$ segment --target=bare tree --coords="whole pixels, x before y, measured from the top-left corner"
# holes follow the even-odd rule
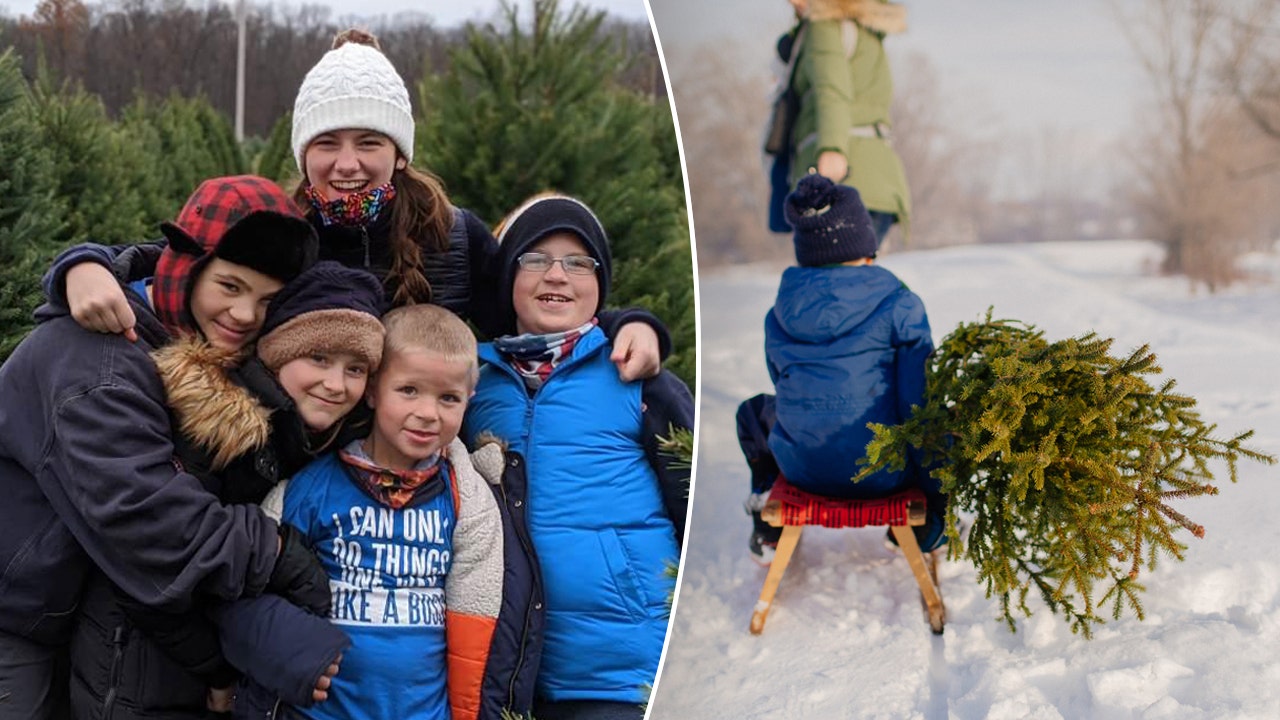
[[[1251,152],[1256,152],[1259,132],[1247,129],[1239,103],[1217,78],[1243,73],[1225,72],[1223,67],[1249,68],[1253,55],[1238,48],[1227,49],[1227,40],[1236,25],[1225,3],[1208,0],[1143,0],[1135,13],[1119,0],[1111,0],[1111,7],[1151,84],[1155,102],[1129,154],[1137,179],[1131,198],[1147,232],[1165,246],[1164,269],[1204,283],[1211,291],[1235,279],[1235,258],[1258,242],[1272,203],[1251,201],[1265,186],[1241,170]]]
[[[1263,156],[1249,172],[1256,173],[1274,173],[1280,171],[1280,117],[1280,74],[1276,74],[1276,67],[1280,65],[1280,0],[1256,0],[1230,19],[1228,50],[1221,64],[1221,80],[1231,91],[1245,116],[1266,136],[1272,140],[1275,147]]]
[[[42,47],[49,68],[57,78],[73,77],[83,70],[84,64],[83,41],[89,27],[89,12],[82,0],[42,0],[35,9],[33,17],[20,24],[21,29],[34,35]]]
[[[790,241],[767,232],[767,204],[769,190],[761,153],[762,125],[768,109],[768,79],[765,73],[744,72],[723,53],[714,48],[702,48],[685,57],[667,57],[677,109],[693,210],[699,265],[707,266],[764,260],[786,261],[792,254]]]

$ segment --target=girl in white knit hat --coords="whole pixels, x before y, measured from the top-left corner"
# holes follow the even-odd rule
[[[405,83],[369,32],[348,29],[337,36],[330,49],[304,77],[293,110],[292,148],[302,180],[294,196],[320,235],[320,258],[371,271],[382,280],[393,306],[426,302],[441,305],[473,323],[491,338],[514,331],[504,323],[493,259],[498,255],[498,243],[483,222],[469,211],[452,206],[439,179],[413,166],[415,121]],[[114,277],[99,268],[111,266],[120,249],[83,244],[62,255],[46,278],[46,292],[53,298],[64,298],[81,325],[103,332],[130,332],[135,320]],[[669,339],[661,322],[647,311],[633,309],[603,313],[599,320],[615,346],[613,358],[624,381],[654,376],[659,370],[660,356],[669,351]],[[136,262],[127,271],[138,272]]]

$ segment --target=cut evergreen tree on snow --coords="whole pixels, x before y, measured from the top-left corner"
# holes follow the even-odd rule
[[[1161,554],[1182,560],[1187,547],[1175,534],[1181,529],[1203,538],[1205,529],[1169,505],[1172,500],[1217,494],[1210,463],[1224,461],[1234,483],[1240,458],[1273,464],[1275,457],[1244,446],[1252,430],[1221,440],[1200,417],[1193,397],[1174,392],[1173,379],[1155,388],[1147,379],[1162,372],[1146,345],[1121,358],[1110,355],[1112,340],[1090,334],[1051,343],[1033,326],[1010,320],[993,320],[989,309],[984,321],[962,324],[941,342],[928,367],[925,405],[899,426],[872,425],[875,434],[856,480],[882,467],[904,467],[908,453],[919,451],[949,497],[947,524],[951,559],[968,558],[975,566],[989,596],[999,597],[1002,619],[1015,631],[1015,612],[1032,615],[1026,599],[1033,589],[1053,612],[1062,614],[1074,630],[1090,637],[1106,608],[1116,620],[1128,609],[1143,619],[1141,571],[1154,570]],[[962,545],[958,525],[961,512],[973,516],[967,542]]]

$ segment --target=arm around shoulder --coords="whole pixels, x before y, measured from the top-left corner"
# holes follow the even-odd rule
[[[662,439],[669,439],[674,430],[692,430],[695,422],[693,397],[688,388],[678,377],[668,371],[663,371],[657,376],[645,382],[642,392],[642,434],[646,455],[657,477],[665,506],[676,531],[678,545],[683,543],[690,488],[691,464],[662,447]]]
[[[36,478],[45,494],[72,534],[109,578],[125,592],[146,605],[177,612],[187,609],[195,592],[226,599],[261,592],[271,576],[277,551],[277,526],[253,506],[224,506],[196,480],[175,465],[169,418],[158,378],[143,349],[116,339],[102,339],[96,382],[90,386],[70,389],[53,410],[52,434]]]

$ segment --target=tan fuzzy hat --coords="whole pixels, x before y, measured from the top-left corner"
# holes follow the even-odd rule
[[[333,261],[323,261],[316,264],[284,287],[271,302],[257,347],[257,354],[268,368],[274,372],[289,361],[320,352],[350,352],[368,362],[370,372],[376,370],[381,361],[385,331],[380,319],[384,301],[383,285],[370,272],[346,267]]]

